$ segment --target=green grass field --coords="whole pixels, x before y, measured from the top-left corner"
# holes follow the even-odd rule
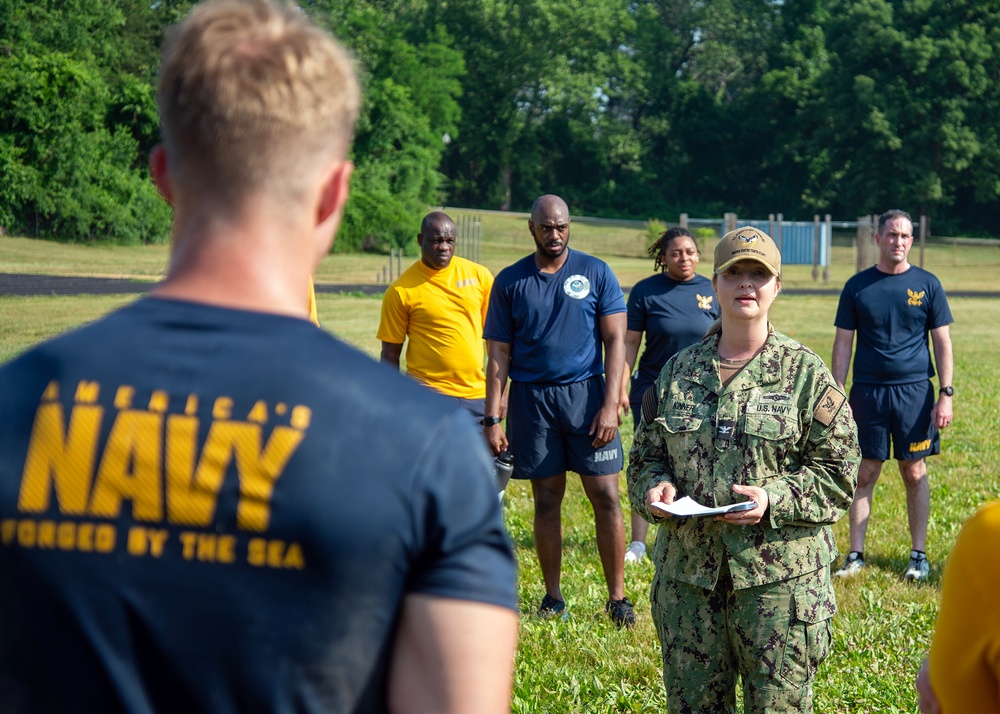
[[[942,568],[961,523],[982,503],[1000,494],[1000,457],[992,439],[1000,416],[1000,367],[995,356],[1000,352],[1000,301],[986,298],[952,298],[955,367],[955,423],[943,436],[943,454],[930,460],[932,505],[928,552],[933,566],[928,584],[906,585],[901,578],[909,548],[904,492],[894,464],[888,463],[878,490],[865,554],[871,568],[851,581],[836,583],[840,611],[834,621],[835,647],[816,681],[816,712],[916,712],[912,680],[929,641],[939,597]],[[564,541],[563,587],[572,616],[565,622],[541,622],[530,616],[544,592],[533,550],[531,493],[523,482],[510,483],[504,513],[520,566],[519,589],[523,611],[513,712],[665,712],[660,675],[660,653],[649,615],[648,590],[653,568],[648,560],[626,570],[626,589],[639,614],[635,629],[618,632],[602,613],[605,592],[594,541],[592,514],[577,478],[571,476],[563,513]],[[0,237],[0,271],[159,277],[167,263],[167,249],[71,246]],[[0,363],[41,340],[91,320],[133,299],[127,296],[84,296],[76,297],[0,297]],[[781,295],[771,312],[775,327],[807,344],[828,360],[831,351],[836,297]],[[375,357],[379,351],[375,337],[380,298],[322,293],[318,297],[319,317],[325,328]],[[332,255],[322,264],[317,281],[332,283],[371,282],[386,257]],[[488,232],[483,247],[484,262],[494,271],[531,250],[530,238],[512,225],[494,241]],[[954,257],[946,266],[942,252],[939,273],[947,288],[994,289],[987,272],[975,267],[977,257]],[[602,239],[574,229],[574,244],[607,258],[626,286],[649,274],[651,260],[603,252],[586,241]],[[786,270],[786,285],[811,285],[806,265]],[[846,262],[834,271],[838,287],[852,270]],[[839,546],[846,551],[847,523],[836,526]],[[627,420],[622,429],[627,451],[632,425]]]

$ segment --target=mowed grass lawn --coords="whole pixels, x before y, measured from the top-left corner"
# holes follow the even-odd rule
[[[909,549],[904,492],[893,461],[887,464],[877,494],[865,555],[872,567],[851,581],[836,583],[840,610],[834,621],[834,648],[816,681],[816,712],[916,712],[912,680],[929,642],[938,603],[943,565],[961,524],[980,504],[1000,495],[1000,461],[994,435],[1000,415],[1000,365],[1000,301],[987,298],[951,298],[955,321],[952,331],[956,361],[956,423],[943,434],[943,454],[930,460],[932,507],[928,551],[933,566],[929,583],[914,586],[901,581]],[[563,587],[571,614],[567,621],[543,622],[531,617],[544,591],[533,550],[531,490],[523,482],[511,482],[505,502],[505,519],[518,555],[522,616],[513,710],[517,712],[666,712],[660,678],[660,652],[649,614],[648,590],[654,569],[648,561],[626,569],[626,589],[638,612],[637,626],[631,631],[617,631],[602,612],[606,594],[593,535],[592,513],[576,477],[570,477],[563,515],[564,540]],[[127,296],[83,296],[75,297],[0,297],[0,362],[41,340],[95,318],[135,298]],[[807,344],[828,361],[832,345],[836,297],[780,295],[771,314],[777,328]],[[380,298],[321,293],[317,298],[322,326],[373,356],[379,352],[376,337]],[[145,249],[72,247],[74,266],[51,271],[79,275],[87,272],[87,250],[99,251],[101,266],[94,275],[161,275],[167,252],[161,247],[157,265]],[[13,260],[0,237],[0,273],[30,262],[33,267],[18,272],[45,272],[47,258],[34,256],[18,242],[22,257]],[[608,255],[624,285],[649,273],[650,260]],[[952,287],[965,286],[981,276],[964,277],[960,260],[945,267]],[[370,260],[372,256],[330,256],[319,276],[336,274],[338,261]],[[530,242],[520,247],[494,251],[508,262],[530,250]],[[847,525],[845,520],[835,527],[842,552],[847,550]],[[626,451],[630,442],[631,420],[622,425]],[[808,275],[788,282],[812,282]],[[628,510],[622,476],[623,509]],[[484,256],[495,249],[484,244]],[[41,243],[39,251],[53,248]]]

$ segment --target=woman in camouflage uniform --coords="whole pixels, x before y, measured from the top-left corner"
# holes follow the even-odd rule
[[[657,569],[651,590],[651,608],[663,652],[663,674],[670,712],[734,712],[737,676],[742,677],[745,712],[812,712],[812,678],[830,648],[830,620],[836,609],[829,568],[838,555],[831,527],[846,511],[852,502],[860,456],[855,425],[845,401],[826,365],[813,351],[772,329],[767,314],[780,288],[780,254],[770,237],[752,227],[726,233],[716,248],[714,284],[723,317],[706,338],[669,360],[643,400],[642,418],[631,449],[628,476],[631,505],[649,521],[660,523],[652,557]],[[752,499],[752,510],[707,517],[667,517],[651,503],[671,503],[686,496],[710,508]]]

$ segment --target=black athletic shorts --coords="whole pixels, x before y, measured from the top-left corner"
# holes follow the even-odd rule
[[[892,446],[891,457],[900,460],[914,460],[940,453],[939,432],[930,419],[935,400],[933,384],[929,381],[897,385],[853,384],[850,393],[849,402],[857,425],[860,445],[863,458],[885,461],[890,458],[890,437]]]
[[[569,471],[585,476],[617,474],[623,469],[623,454],[619,432],[610,443],[598,449],[591,445],[594,437],[588,433],[593,419],[604,402],[604,377],[596,376],[586,380],[565,385],[528,383],[512,381],[510,387],[506,428],[511,452],[514,456],[514,471],[512,477],[524,479],[545,478]]]

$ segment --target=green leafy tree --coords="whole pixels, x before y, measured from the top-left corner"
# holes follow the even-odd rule
[[[813,111],[828,117],[812,141],[811,191],[837,212],[873,213],[890,206],[908,207],[912,212],[948,215],[948,208],[964,190],[967,200],[996,203],[1000,186],[997,180],[998,152],[995,116],[998,106],[997,72],[1000,55],[1000,9],[989,3],[950,2],[946,12],[933,3],[880,0],[834,0],[827,32],[832,62],[819,83],[823,99],[813,104]]]
[[[625,3],[609,0],[528,0],[520,2],[457,0],[442,5],[442,14],[464,53],[468,70],[462,102],[462,121],[458,140],[449,147],[445,163],[451,201],[495,208],[526,208],[539,193],[560,191],[577,209],[614,189],[613,172],[637,170],[640,147],[630,130],[623,131],[613,103],[618,93],[616,86],[631,76],[632,61],[625,43],[634,21]]]
[[[38,54],[0,58],[0,164],[4,178],[0,186],[0,224],[13,231],[80,240],[108,238],[124,242],[150,241],[165,237],[170,213],[142,173],[133,169],[137,145],[126,127],[106,128],[104,121],[111,94],[105,82],[90,66],[56,51]]]
[[[151,87],[143,79],[124,72],[128,53],[120,38],[126,19],[117,4],[74,0],[27,2],[20,0],[0,0],[0,224],[9,231],[77,240],[109,239],[126,242],[163,240],[169,228],[169,212],[148,180],[144,154],[139,153],[140,138],[151,144],[156,124]],[[115,116],[130,112],[131,124]]]
[[[364,90],[364,104],[351,153],[356,165],[344,219],[334,250],[376,249],[412,246],[420,219],[428,206],[440,202],[442,177],[439,171],[445,134],[457,135],[460,110],[457,99],[461,92],[464,67],[461,53],[452,47],[452,39],[442,26],[434,25],[424,5],[416,2],[376,3],[365,0],[310,3],[310,10],[353,50],[359,62]]]

